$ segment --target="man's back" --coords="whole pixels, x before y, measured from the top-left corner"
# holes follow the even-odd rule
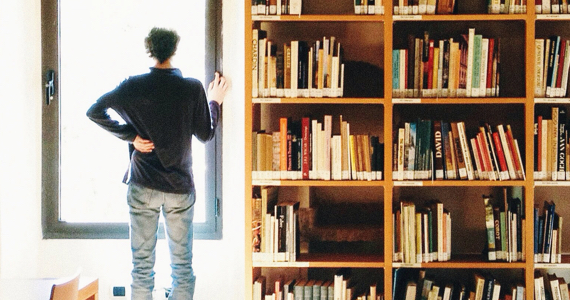
[[[88,112],[88,116],[101,125],[97,120],[101,108],[112,108],[135,130],[137,135],[154,143],[154,150],[149,153],[134,151],[131,160],[132,165],[130,177],[132,182],[151,188],[167,192],[180,193],[186,193],[193,190],[191,147],[192,135],[203,141],[208,141],[213,137],[217,123],[219,111],[219,104],[212,102],[209,107],[203,87],[200,82],[194,79],[183,78],[178,69],[166,69],[152,68],[150,73],[131,77],[114,90],[100,98],[97,102],[101,104],[93,113]]]

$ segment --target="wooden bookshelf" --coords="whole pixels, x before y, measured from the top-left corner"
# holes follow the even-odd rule
[[[354,15],[351,10],[351,1],[334,0],[330,1],[303,0],[304,10],[301,15],[263,16],[251,15],[249,0],[244,2],[245,8],[245,125],[245,256],[245,299],[252,300],[252,282],[261,274],[275,279],[281,273],[305,276],[312,268],[332,270],[343,268],[374,269],[381,275],[379,291],[383,291],[385,300],[392,300],[392,275],[395,268],[422,268],[432,270],[495,270],[520,271],[528,300],[534,296],[534,272],[538,269],[570,269],[570,258],[565,254],[560,264],[535,264],[533,260],[533,206],[547,197],[558,199],[556,207],[569,207],[561,200],[569,191],[570,181],[535,181],[533,175],[535,149],[533,144],[535,105],[570,105],[569,98],[534,98],[534,40],[540,35],[556,33],[564,35],[562,31],[569,28],[570,15],[549,15],[535,14],[534,1],[528,1],[526,14],[487,14],[482,7],[486,1],[466,0],[455,15],[393,15],[391,2],[385,4],[385,15]],[[306,194],[333,189],[342,197],[350,199],[356,189],[377,193],[371,200],[380,202],[383,218],[383,233],[382,244],[376,253],[309,253],[299,254],[295,262],[253,262],[251,249],[252,189],[263,186],[276,186],[284,189],[301,190]],[[488,117],[492,109],[501,110],[497,121],[516,124],[526,179],[501,181],[470,180],[397,181],[392,176],[392,145],[396,124],[407,117],[439,111],[437,118],[460,111],[461,117],[474,124]],[[275,118],[279,116],[299,116],[307,112],[319,115],[322,107],[333,112],[334,121],[343,112],[373,110],[376,116],[367,115],[361,119],[350,118],[351,126],[371,127],[384,143],[384,169],[382,181],[339,180],[260,180],[252,178],[252,131],[263,129],[278,131]],[[453,205],[453,213],[463,216],[469,215],[465,211],[474,210],[473,227],[452,228],[460,240],[469,240],[468,234],[484,235],[485,227],[480,194],[484,192],[496,192],[504,187],[521,187],[524,204],[526,261],[513,262],[489,262],[476,249],[483,248],[483,244],[460,248],[458,253],[452,252],[451,261],[414,264],[393,262],[393,206],[401,195],[446,194],[447,198],[458,191],[467,198]],[[440,38],[449,34],[466,33],[464,28],[483,28],[483,33],[505,39],[505,50],[501,55],[507,69],[499,97],[408,98],[392,97],[392,51],[406,42],[406,33],[416,33],[428,29]],[[316,37],[335,36],[348,48],[345,53],[351,61],[361,58],[383,70],[383,95],[378,97],[300,98],[252,97],[252,28],[262,28],[268,31],[268,37],[280,43],[293,39],[312,40]],[[570,230],[566,230],[564,253],[569,253]],[[464,107],[479,107],[474,114]],[[560,30],[555,28],[558,23],[564,23]],[[570,208],[564,209],[570,217]],[[361,40],[363,45],[354,45]],[[507,113],[512,107],[514,112]],[[455,232],[464,230],[468,233]]]

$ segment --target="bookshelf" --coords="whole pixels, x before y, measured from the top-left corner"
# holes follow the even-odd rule
[[[547,200],[555,200],[559,214],[569,216],[568,207],[563,200],[570,190],[570,181],[535,181],[533,170],[536,150],[533,141],[535,117],[535,107],[570,106],[569,98],[534,98],[535,38],[559,35],[569,40],[570,18],[568,14],[551,15],[535,13],[534,1],[527,2],[526,13],[488,14],[485,1],[458,1],[454,14],[438,15],[393,15],[392,2],[385,3],[384,15],[354,15],[352,1],[326,1],[304,0],[302,15],[252,15],[249,9],[245,9],[245,132],[279,132],[279,118],[287,117],[296,122],[306,116],[321,121],[325,115],[332,115],[334,135],[339,132],[339,116],[350,123],[351,132],[378,136],[384,147],[383,173],[381,180],[297,180],[254,177],[253,135],[245,136],[245,225],[246,299],[253,299],[252,283],[260,276],[266,277],[268,286],[278,279],[332,279],[338,269],[350,269],[354,278],[362,279],[363,284],[375,283],[386,300],[392,300],[393,274],[396,269],[426,270],[444,278],[472,278],[472,274],[487,271],[497,278],[507,278],[509,283],[520,283],[526,287],[526,297],[533,297],[535,270],[570,270],[568,255],[562,255],[562,263],[534,263],[533,258],[533,206]],[[417,118],[445,119],[465,122],[467,128],[476,128],[481,121],[497,124],[510,124],[519,144],[525,178],[499,181],[477,180],[398,180],[392,175],[394,154],[392,149],[399,125]],[[468,32],[471,27],[484,36],[501,39],[501,81],[499,97],[397,97],[393,96],[392,50],[407,47],[409,33],[420,37],[427,30],[434,39],[447,39]],[[252,97],[252,56],[252,28],[266,31],[269,39],[278,46],[294,40],[314,41],[333,36],[343,45],[345,62],[362,61],[380,70],[381,89],[376,96],[351,94],[345,81],[345,97]],[[259,261],[252,259],[252,202],[257,191],[267,187],[279,189],[279,200],[299,200],[301,209],[341,203],[375,204],[382,238],[372,242],[349,246],[323,243],[298,252],[295,261]],[[452,255],[449,261],[414,263],[394,262],[393,251],[395,246],[393,213],[400,201],[409,200],[419,205],[434,198],[442,201],[454,217],[452,231]],[[523,227],[525,260],[512,262],[497,261],[489,262],[481,252],[485,244],[485,216],[482,193],[500,197],[504,189],[518,192],[523,202],[525,222]],[[562,252],[567,254],[570,231],[565,230]],[[244,4],[247,8],[252,4],[247,0]]]

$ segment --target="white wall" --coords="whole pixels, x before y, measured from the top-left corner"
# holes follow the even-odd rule
[[[42,97],[41,52],[41,0],[0,0],[0,125],[0,278],[23,277],[49,277],[69,275],[80,267],[83,275],[100,277],[100,300],[110,299],[110,286],[119,284],[128,285],[130,280],[130,248],[128,240],[41,240],[41,105]],[[195,241],[194,266],[198,278],[195,299],[243,299],[245,284],[243,280],[244,268],[244,225],[243,184],[244,156],[243,47],[234,45],[243,45],[243,1],[225,0],[223,16],[224,48],[224,74],[231,80],[232,88],[223,106],[224,136],[224,179],[224,222],[223,241]],[[162,240],[158,247],[157,276],[157,285],[166,284],[169,280],[168,249]]]

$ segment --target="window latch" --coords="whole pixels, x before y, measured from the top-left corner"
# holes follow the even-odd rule
[[[45,93],[45,104],[49,106],[53,97],[55,92],[54,81],[55,75],[55,71],[53,70],[48,70],[46,74]]]

